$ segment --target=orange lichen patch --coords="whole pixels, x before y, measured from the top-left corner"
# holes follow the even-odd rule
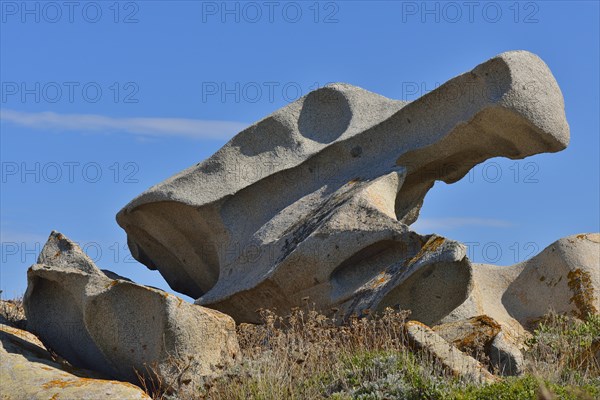
[[[145,288],[160,295],[164,298],[167,299],[170,295],[170,294],[164,291],[157,289],[149,287],[147,287]]]
[[[361,181],[362,179],[359,177],[355,177],[357,178],[354,178],[347,183],[349,185],[353,185]]]
[[[413,320],[411,320],[405,323],[406,328],[407,327],[412,326],[419,326],[429,330],[431,329],[430,327],[426,325],[419,321]]]
[[[7,325],[0,325],[0,331],[2,331],[27,341],[35,344],[39,346],[43,346],[37,337],[33,334],[29,332],[19,329],[11,327]]]
[[[57,393],[53,395],[50,399],[51,400],[57,400],[59,397],[58,398],[59,394],[60,393]]]
[[[501,331],[501,326],[493,319],[486,315],[481,315],[464,321],[460,321],[439,325],[433,328],[434,331],[442,336],[460,350],[470,353],[482,346],[488,346],[496,335]]]
[[[76,379],[66,380],[58,379],[52,380],[43,384],[42,386],[44,389],[59,388],[63,389],[67,387],[80,387],[97,382],[98,381],[93,379],[87,378],[78,378]]]
[[[79,377],[75,379],[56,379],[46,382],[41,386],[45,389],[51,389],[55,388],[62,389],[69,387],[82,387],[88,385],[106,384],[117,385],[138,389],[138,387],[130,383],[111,380],[98,379],[86,378]]]
[[[421,258],[426,252],[431,252],[437,249],[445,242],[445,238],[438,236],[432,236],[423,246],[417,254],[410,260],[407,265],[411,265]]]
[[[378,277],[371,281],[370,287],[372,288],[376,288],[388,281],[389,277],[385,272],[381,272]]]
[[[181,298],[177,298],[178,302],[178,305],[176,306],[180,307],[182,305],[183,301],[183,299]]]
[[[569,272],[567,276],[568,280],[568,285],[573,294],[569,302],[574,304],[578,311],[574,312],[575,315],[580,318],[584,318],[589,314],[599,314],[595,304],[598,301],[594,294],[594,288],[592,282],[590,273],[586,271],[582,271],[581,269],[576,269]]]
[[[471,322],[472,326],[472,331],[464,337],[459,340],[454,341],[453,343],[458,349],[464,350],[477,347],[479,345],[486,345],[501,331],[501,326],[491,318],[485,315],[474,318]]]
[[[480,322],[482,324],[495,329],[501,329],[501,326],[492,318],[486,315],[482,315],[480,316],[474,317],[474,321]]]
[[[578,234],[576,237],[579,239],[585,239],[586,237],[586,235],[584,234]]]
[[[119,284],[121,282],[118,280],[113,280],[104,287],[107,289],[108,289],[115,286]]]

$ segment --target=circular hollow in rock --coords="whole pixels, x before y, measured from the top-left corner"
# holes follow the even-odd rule
[[[348,100],[343,92],[331,87],[325,87],[308,94],[303,104],[298,123],[299,131],[304,137],[320,143],[330,143],[341,136],[345,132],[349,125],[352,118],[352,112]]]

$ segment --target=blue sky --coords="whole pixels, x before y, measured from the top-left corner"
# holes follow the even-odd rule
[[[563,91],[571,134],[571,147],[560,153],[539,155],[523,160],[492,159],[455,184],[437,183],[427,197],[415,230],[424,233],[434,232],[468,243],[471,260],[506,265],[529,258],[558,238],[577,233],[599,231],[599,7],[596,1],[464,2],[377,2],[371,1],[309,2],[87,1],[69,3],[0,1],[1,159],[2,163],[0,287],[6,299],[23,293],[26,287],[26,271],[53,228],[79,242],[99,265],[146,284],[169,289],[159,274],[130,259],[124,234],[113,217],[132,197],[175,173],[210,156],[242,128],[329,81],[350,83],[395,99],[410,100],[503,51],[522,49],[535,52],[548,64]]]

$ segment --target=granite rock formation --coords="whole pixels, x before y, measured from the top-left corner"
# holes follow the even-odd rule
[[[282,108],[238,134],[211,157],[148,189],[125,206],[117,215],[117,221],[127,233],[129,246],[134,257],[151,269],[158,269],[173,289],[197,299],[197,303],[229,314],[238,322],[258,322],[257,309],[266,308],[285,312],[308,298],[325,314],[334,307],[346,316],[391,306],[412,310],[412,318],[429,325],[486,314],[503,324],[530,319],[547,311],[547,303],[536,303],[530,308],[517,297],[530,278],[526,271],[494,293],[494,306],[477,295],[483,286],[494,285],[493,267],[472,265],[462,244],[436,235],[421,235],[411,230],[426,194],[436,181],[456,182],[478,163],[497,156],[519,159],[539,153],[562,151],[569,143],[569,133],[561,91],[546,64],[536,56],[523,50],[500,54],[412,102],[392,100],[348,84],[334,84],[321,88]],[[569,290],[551,303],[561,309],[571,309],[578,305],[569,301]]]
[[[96,267],[79,246],[58,232],[52,232],[38,259],[28,271],[28,286],[24,299],[28,331],[37,334],[43,342],[75,367],[93,370],[107,377],[139,384],[138,374],[149,382],[158,381],[180,384],[174,390],[191,396],[201,383],[202,377],[218,374],[219,369],[233,362],[239,353],[234,320],[220,312],[186,302],[164,291],[134,283],[121,277],[113,279]]]

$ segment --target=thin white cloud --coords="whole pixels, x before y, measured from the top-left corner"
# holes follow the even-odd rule
[[[451,217],[447,218],[422,218],[417,220],[411,227],[412,229],[421,231],[426,230],[451,229],[456,229],[471,226],[498,228],[505,228],[514,226],[513,222],[503,220],[465,217]]]
[[[84,133],[108,133],[119,132],[148,137],[174,136],[197,139],[229,139],[249,125],[244,123],[231,121],[187,119],[177,118],[116,118],[99,115],[87,114],[59,114],[52,112],[40,112],[36,113],[24,112],[6,109],[1,109],[0,114],[0,120],[20,126],[36,129],[59,131],[74,131]]]

